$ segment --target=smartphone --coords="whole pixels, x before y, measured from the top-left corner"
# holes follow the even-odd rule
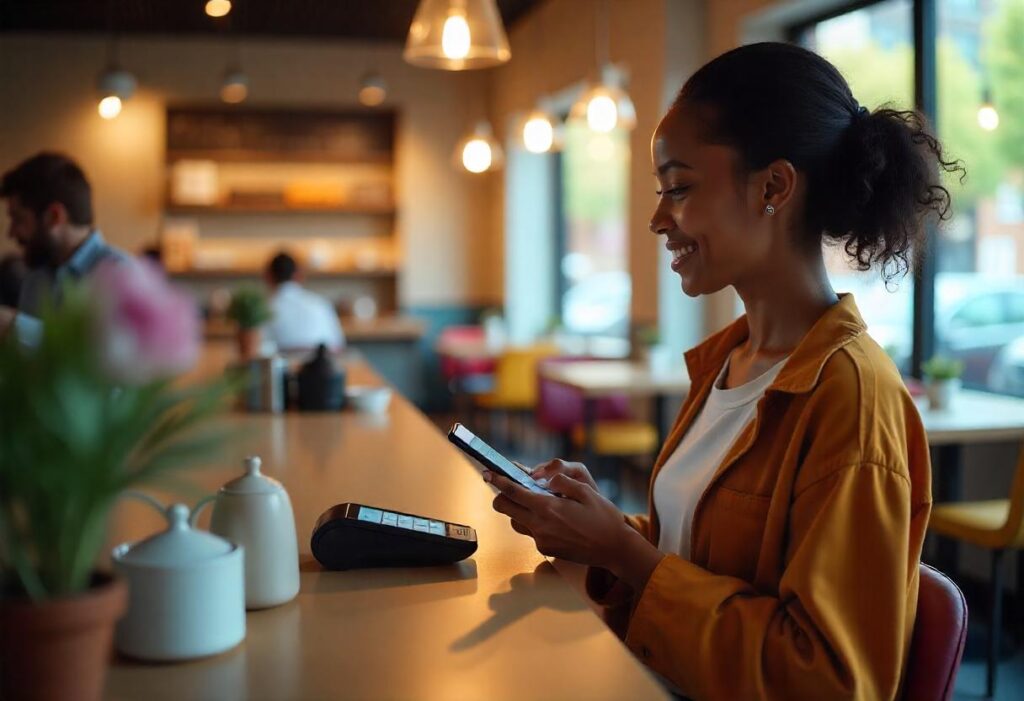
[[[502,455],[460,423],[454,423],[448,434],[448,439],[459,448],[486,468],[507,477],[530,491],[535,493],[553,495],[553,492],[537,483],[528,473]]]

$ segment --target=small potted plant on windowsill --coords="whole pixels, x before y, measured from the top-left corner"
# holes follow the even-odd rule
[[[651,372],[656,374],[665,373],[671,370],[672,361],[669,348],[661,343],[661,338],[658,326],[654,324],[637,327],[635,336],[637,349],[637,357],[640,362],[646,365]]]
[[[929,407],[933,410],[948,410],[961,386],[961,377],[964,367],[961,361],[940,356],[935,356],[922,364],[922,371],[926,380],[926,390],[929,401]]]
[[[237,339],[239,355],[244,361],[256,357],[259,353],[261,342],[261,336],[260,327],[272,317],[266,296],[260,289],[250,286],[237,289],[233,292],[227,312],[227,317],[237,324]]]
[[[62,307],[43,312],[43,334],[37,345],[25,349],[12,334],[0,342],[0,698],[97,699],[101,696],[115,623],[126,608],[125,583],[96,568],[106,536],[108,516],[118,494],[131,487],[152,482],[203,457],[224,439],[219,429],[199,429],[206,419],[219,412],[228,388],[221,383],[188,388],[176,387],[174,377],[189,368],[198,356],[200,330],[196,309],[188,296],[171,288],[156,269],[139,262],[104,263],[85,288],[64,287]]]

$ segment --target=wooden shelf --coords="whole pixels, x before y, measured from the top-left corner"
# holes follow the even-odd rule
[[[195,269],[184,271],[171,271],[167,274],[173,278],[190,279],[217,278],[238,278],[257,277],[263,274],[263,270],[249,269]],[[307,278],[323,279],[338,278],[388,279],[397,276],[397,270],[384,269],[335,271],[308,269],[303,272]]]
[[[393,216],[396,212],[396,208],[392,205],[380,206],[364,205],[350,205],[339,207],[290,207],[284,204],[278,205],[269,204],[263,205],[215,205],[211,206],[197,205],[182,205],[168,204],[165,209],[166,213],[172,215],[218,215],[263,214],[310,215],[322,214],[331,215],[358,215]]]
[[[390,165],[393,161],[392,152],[368,153],[353,155],[343,155],[315,150],[281,150],[231,149],[175,149],[167,151],[167,162],[172,163],[179,160],[208,160],[237,163],[252,162],[283,162],[357,164],[370,165]]]

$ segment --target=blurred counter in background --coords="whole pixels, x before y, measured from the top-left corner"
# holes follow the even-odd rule
[[[426,331],[424,322],[411,316],[397,315],[387,315],[368,319],[360,319],[353,317],[342,317],[341,322],[348,347],[359,351],[361,355],[373,368],[381,376],[404,396],[417,405],[422,404],[425,395],[423,361],[419,346],[420,340]],[[207,341],[229,341],[235,338],[235,326],[226,320],[208,320],[204,328]]]

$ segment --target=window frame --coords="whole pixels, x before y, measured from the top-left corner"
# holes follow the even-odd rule
[[[923,378],[922,363],[933,355],[935,344],[935,283],[938,240],[936,226],[931,222],[926,226],[924,250],[918,256],[914,279],[912,314],[912,340],[910,374],[917,379]],[[937,34],[938,30],[936,0],[912,0],[912,27],[914,54],[914,107],[923,115],[938,133],[937,114]],[[882,0],[851,0],[822,13],[805,18],[784,28],[786,41],[797,44],[802,33],[811,26],[886,1]]]

